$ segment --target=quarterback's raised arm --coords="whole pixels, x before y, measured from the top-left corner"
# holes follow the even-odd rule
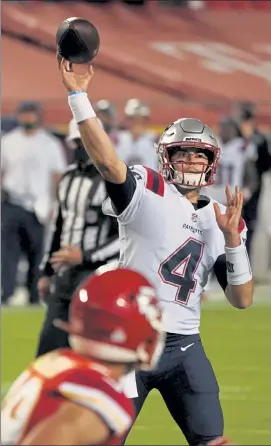
[[[100,172],[104,179],[110,182],[118,184],[125,182],[127,171],[127,167],[125,163],[118,158],[115,150],[107,134],[101,127],[96,118],[91,118],[86,120],[79,122],[79,129],[84,146],[94,164]],[[78,98],[74,95],[69,97],[69,101],[70,105],[76,103]]]
[[[96,115],[88,98],[87,91],[88,86],[93,74],[93,70],[90,65],[88,71],[85,75],[80,75],[73,72],[70,68],[70,64],[66,60],[62,59],[60,66],[60,71],[63,83],[68,91],[68,100],[71,110],[76,121],[79,125],[80,134],[86,150],[92,161],[99,171],[105,180],[119,185],[125,181],[127,173],[127,165],[119,159],[113,146],[109,138],[96,119]]]

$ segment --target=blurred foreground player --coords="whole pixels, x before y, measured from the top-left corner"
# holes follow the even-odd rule
[[[54,321],[57,325],[68,332],[72,349],[57,350],[40,357],[23,372],[13,385],[4,400],[1,417],[1,445],[92,445],[119,444],[122,436],[131,425],[134,415],[132,402],[122,393],[120,378],[136,367],[148,369],[153,367],[163,347],[163,340],[161,328],[161,314],[154,290],[147,280],[140,274],[127,269],[117,269],[100,274],[99,270],[82,284],[74,294],[68,322]]]

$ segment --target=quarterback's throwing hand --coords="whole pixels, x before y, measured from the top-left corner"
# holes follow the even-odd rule
[[[238,229],[241,217],[243,202],[243,194],[240,190],[238,186],[235,187],[235,192],[233,195],[228,185],[225,190],[227,201],[227,206],[225,214],[222,214],[218,204],[216,203],[213,204],[217,223],[221,231],[225,234],[233,233],[238,231]]]
[[[91,65],[88,66],[88,71],[84,74],[78,74],[73,71],[71,63],[64,59],[62,59],[60,63],[60,70],[62,81],[64,85],[68,91],[80,91],[82,90],[87,91],[88,86],[92,77],[94,73]]]

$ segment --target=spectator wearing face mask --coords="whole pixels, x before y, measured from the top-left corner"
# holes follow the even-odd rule
[[[15,290],[17,270],[22,251],[26,253],[29,266],[27,282],[30,303],[35,303],[39,301],[37,290],[38,268],[42,253],[44,229],[49,216],[52,200],[57,182],[65,168],[66,164],[62,148],[58,140],[43,128],[41,107],[36,103],[24,102],[17,108],[16,117],[19,126],[2,137],[1,160],[2,196],[2,302],[8,303],[9,298],[13,296]]]
[[[116,130],[116,114],[115,109],[112,103],[105,99],[100,99],[96,104],[95,109],[97,117],[99,118],[102,124],[104,129],[109,136],[111,136]]]

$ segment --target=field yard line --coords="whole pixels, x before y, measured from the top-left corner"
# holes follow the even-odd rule
[[[228,434],[229,433],[237,433],[235,432],[242,433],[258,434],[263,435],[269,435],[271,434],[271,430],[265,429],[247,429],[245,428],[241,429],[237,428],[235,429],[227,429]],[[165,428],[164,426],[154,425],[150,424],[146,425],[135,424],[132,429],[135,430],[142,430],[140,431],[149,430],[164,430]],[[178,426],[177,425],[173,425],[170,429],[171,430],[178,431],[180,430]]]
[[[244,366],[246,367],[238,366],[224,366],[220,367],[218,364],[215,368],[215,370],[230,372],[240,372],[244,373],[249,372],[262,372],[266,373],[266,372],[270,373],[271,371],[271,367],[267,366],[265,368],[258,366]]]
[[[227,393],[249,393],[254,390],[253,389],[252,387],[228,386],[221,386],[220,389],[220,391]],[[159,391],[157,389],[153,389],[153,394],[157,394],[160,395]]]
[[[230,386],[221,386],[220,389],[220,391],[227,393],[248,393],[254,390],[250,387]]]
[[[228,329],[236,331],[240,331],[240,325],[236,324],[235,325],[231,323],[230,325],[228,324],[217,324],[214,322],[212,322],[211,327],[211,329],[217,329],[228,330]],[[265,332],[269,334],[270,334],[271,330],[271,326],[267,326],[253,325],[252,333],[253,332]]]
[[[231,306],[230,304],[227,304],[226,298],[225,296],[225,300],[208,300],[208,296],[207,294],[207,299],[204,303],[203,301],[202,307],[203,311],[208,310],[213,310],[222,309],[222,308],[228,311],[230,311],[232,307]],[[265,296],[267,297],[255,298],[255,299],[253,303],[253,307],[258,307],[256,308],[263,307],[270,307],[271,303],[270,296]]]
[[[261,397],[255,397],[248,395],[240,394],[240,395],[232,393],[224,393],[222,392],[221,396],[220,394],[220,398],[221,400],[234,401],[241,401],[260,402],[267,402],[271,403],[271,398]]]
[[[271,428],[270,430],[266,429],[241,429],[237,428],[235,429],[228,429],[228,432],[231,433],[239,432],[243,433],[247,433],[247,432],[252,434],[269,435],[271,434]]]
[[[35,305],[28,305],[26,306],[1,306],[1,312],[2,314],[7,313],[24,313],[28,312],[32,313],[33,312],[44,312],[45,310],[45,306]]]
[[[248,393],[253,389],[248,388],[244,388],[243,392],[241,387],[239,392],[237,389],[239,388],[235,387],[229,387],[231,386],[223,388],[221,388],[220,396],[221,400],[238,401],[242,401],[263,402],[271,402],[271,398],[269,397],[255,397],[250,394],[252,393]],[[154,389],[151,394],[155,397],[160,397],[162,398],[158,390]]]

